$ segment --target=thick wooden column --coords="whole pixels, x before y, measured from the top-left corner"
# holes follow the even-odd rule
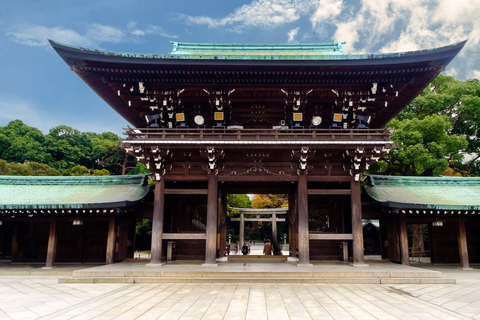
[[[360,182],[352,179],[351,184],[351,208],[352,230],[352,234],[353,238],[352,245],[353,250],[352,254],[353,258],[353,265],[364,265],[364,257],[363,234],[362,216],[361,207],[361,195]]]
[[[108,236],[107,240],[106,259],[106,264],[113,264],[114,262],[115,251],[116,239],[116,215],[114,211],[112,214],[111,212],[109,219]]]
[[[206,236],[206,245],[205,264],[216,264],[216,246],[217,222],[218,188],[218,180],[216,175],[213,172],[209,174],[208,181],[207,215]]]
[[[128,242],[129,230],[128,225],[129,221],[123,219],[119,221],[118,247],[117,254],[117,261],[122,261],[126,259],[128,255],[127,251],[128,249]]]
[[[309,240],[308,217],[308,194],[307,179],[306,174],[300,174],[298,180],[298,237],[299,259],[299,264],[309,264]]]
[[[217,249],[221,258],[226,255],[227,236],[226,229],[227,225],[226,220],[226,193],[224,189],[220,189],[218,192],[218,204],[217,208],[218,212],[217,217],[217,237],[218,241],[217,245]]]
[[[277,234],[277,224],[276,217],[277,217],[276,213],[273,213],[272,216],[272,244],[274,247],[275,248],[278,246],[277,241],[278,243]]]
[[[12,240],[12,248],[11,250],[12,262],[16,262],[17,258],[18,244],[18,231],[19,227],[18,223],[15,223],[14,226]]]
[[[465,269],[470,269],[469,262],[468,252],[467,241],[465,226],[465,221],[464,216],[460,215],[458,218],[458,240],[459,252],[461,267]]]
[[[55,260],[56,247],[57,241],[56,232],[57,220],[57,216],[53,213],[50,220],[49,237],[47,251],[47,255],[45,268],[49,269],[53,267],[53,264]]]
[[[165,181],[163,175],[160,180],[157,180],[155,184],[154,207],[153,212],[152,231],[151,256],[150,265],[161,264],[162,252],[162,246],[163,226],[164,220],[165,198]]]
[[[244,243],[244,222],[245,224],[244,218],[244,214],[242,213],[240,213],[240,220],[239,243],[239,249],[240,251]]]
[[[409,258],[408,241],[406,223],[406,218],[403,214],[399,216],[399,233],[400,245],[401,263],[404,265],[409,265]]]
[[[297,192],[292,188],[289,194],[289,211],[287,216],[288,220],[289,240],[288,238],[289,248],[289,256],[297,258],[297,241],[298,237],[297,230],[298,232],[297,220],[298,222],[297,215]]]

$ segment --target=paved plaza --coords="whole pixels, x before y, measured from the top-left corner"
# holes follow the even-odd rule
[[[432,267],[431,269],[442,272],[446,278],[456,278],[457,284],[411,284],[407,285],[367,284],[320,284],[286,283],[150,283],[118,284],[58,284],[61,275],[50,275],[45,271],[35,268],[37,275],[6,275],[5,268],[0,271],[0,318],[1,319],[185,319],[302,319],[475,319],[480,319],[480,269],[466,271],[452,267]],[[70,274],[74,267],[57,267],[56,273]],[[16,268],[19,274],[24,269]]]

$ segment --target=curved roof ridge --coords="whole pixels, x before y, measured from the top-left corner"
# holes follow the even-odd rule
[[[268,52],[259,51],[259,52],[244,50],[238,53],[233,54],[235,50],[221,50],[210,52],[198,51],[200,52],[179,52],[174,49],[171,54],[156,54],[120,52],[108,51],[78,47],[54,41],[49,39],[51,46],[65,59],[59,51],[67,50],[94,56],[120,57],[125,58],[170,60],[177,59],[210,60],[214,59],[227,60],[231,59],[238,60],[300,60],[304,59],[311,60],[351,60],[391,58],[404,56],[428,54],[435,52],[440,52],[454,50],[460,50],[469,39],[452,44],[435,48],[411,51],[387,53],[349,54],[344,54],[340,51],[336,52],[326,50],[322,51],[306,50],[284,50],[282,54],[278,54],[280,50]],[[251,44],[244,44],[245,48],[257,45]],[[210,45],[220,46],[223,44],[205,44]],[[342,43],[333,43],[341,46]],[[175,43],[181,44],[180,41]]]
[[[480,178],[443,176],[437,177],[392,176],[368,175],[369,183],[364,188],[368,195],[382,207],[393,208],[427,209],[442,210],[480,210],[480,199],[478,195],[480,191]]]
[[[127,184],[142,185],[146,185],[148,175],[112,175],[108,176],[0,176],[0,185],[87,185],[85,184],[94,185],[103,185],[107,184],[112,185],[123,185]]]
[[[432,177],[420,176],[398,176],[376,175],[366,174],[370,179],[370,185],[409,185],[413,184],[420,185],[446,185],[446,184],[454,186],[455,184],[472,185],[480,185],[480,177],[469,177],[447,176]]]

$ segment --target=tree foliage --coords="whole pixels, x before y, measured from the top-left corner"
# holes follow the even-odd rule
[[[57,169],[52,168],[47,165],[36,162],[25,161],[22,165],[22,163],[8,162],[4,160],[0,159],[0,175],[26,176],[60,176],[61,174]]]
[[[27,162],[33,162],[43,164],[64,175],[95,175],[126,174],[129,169],[133,169],[139,173],[148,172],[145,167],[137,165],[134,157],[127,155],[123,149],[119,147],[120,137],[110,132],[105,132],[100,134],[89,132],[83,132],[68,126],[62,125],[54,127],[45,135],[39,130],[29,126],[17,119],[0,128],[0,158],[9,163],[21,164]],[[18,172],[23,175],[26,171],[18,167],[18,170],[13,170],[14,165],[10,164],[9,173]]]
[[[227,197],[227,201],[228,207],[245,208],[251,208],[251,202],[247,194],[228,194]]]
[[[393,150],[372,168],[372,172],[382,173],[392,175],[408,175],[418,176],[423,175],[428,176],[439,175],[449,167],[449,164],[459,166],[463,157],[458,151],[467,149],[468,143],[464,136],[449,134],[452,125],[446,116],[432,115],[421,119],[407,119],[402,121],[396,120],[390,121],[390,126],[395,129],[391,139],[399,144]]]
[[[480,175],[480,165],[479,161],[480,151],[480,83],[478,79],[463,81],[457,80],[452,77],[439,75],[427,88],[386,126],[395,130],[392,138],[398,145],[378,163],[371,168],[370,172],[394,175],[425,175],[454,174],[458,172],[464,175]]]
[[[265,208],[273,208],[288,207],[288,195],[284,194],[256,194],[252,200],[251,204],[253,209],[254,208],[258,208],[256,209]]]

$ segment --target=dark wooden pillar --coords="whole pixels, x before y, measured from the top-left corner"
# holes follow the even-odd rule
[[[399,238],[399,234],[398,215],[390,215],[389,213],[388,218],[387,235],[388,253],[388,257],[391,262],[401,263],[400,245]]]
[[[354,265],[360,265],[364,264],[364,258],[363,235],[362,217],[361,206],[361,195],[360,182],[352,179],[351,184],[351,208],[352,230],[353,242],[352,240],[353,253],[352,251],[353,261]]]
[[[76,228],[78,232],[77,249],[77,253],[75,257],[75,262],[79,262],[83,263],[83,261],[84,253],[83,255],[84,247],[85,229],[83,224],[75,227],[75,230]]]
[[[401,263],[404,265],[409,265],[409,258],[408,239],[407,235],[406,218],[403,214],[399,216],[399,237],[400,243]]]
[[[297,257],[297,241],[298,237],[297,230],[298,232],[297,219],[297,193],[295,190],[291,190],[289,194],[289,209],[287,217],[289,234],[289,255],[292,257]]]
[[[272,245],[276,248],[278,247],[277,230],[277,217],[276,213],[273,213],[271,219],[272,217]]]
[[[162,246],[163,226],[164,220],[165,198],[165,184],[164,177],[161,177],[161,179],[156,181],[155,186],[154,206],[153,213],[152,229],[151,256],[150,264],[161,264],[162,252]]]
[[[298,237],[299,259],[299,264],[309,264],[309,240],[308,217],[308,192],[307,179],[306,174],[300,174],[298,181]]]
[[[128,220],[123,219],[119,221],[118,246],[117,255],[117,261],[121,261],[125,260],[128,256],[128,249],[129,227],[129,220]]]
[[[244,223],[245,225],[244,219],[244,215],[242,212],[240,215],[240,222],[239,239],[239,247],[240,251],[243,245],[245,240],[244,239]]]
[[[36,243],[35,232],[36,222],[32,221],[29,222],[28,236],[27,238],[28,248],[26,252],[27,261],[35,261],[36,257],[35,248],[35,241]]]
[[[219,252],[220,257],[225,256],[226,252],[227,239],[226,226],[227,228],[226,221],[226,194],[225,189],[220,189],[218,193],[218,203],[217,208],[218,212],[217,217],[217,249]]]
[[[107,239],[106,258],[106,264],[113,264],[114,262],[115,253],[116,237],[116,216],[115,212],[114,212],[110,214],[109,220],[108,235]]]
[[[54,214],[52,214],[50,221],[49,235],[47,251],[47,255],[45,268],[52,268],[55,260],[56,249],[57,239],[56,229],[57,225],[57,216]]]
[[[218,180],[216,175],[213,172],[209,174],[208,181],[207,215],[206,236],[206,243],[205,264],[216,264],[216,246],[217,216],[218,194]]]
[[[11,250],[12,262],[16,262],[17,261],[18,243],[18,231],[19,227],[18,223],[15,223],[14,226],[12,240],[12,248]]]
[[[465,226],[465,221],[464,216],[460,215],[458,218],[458,240],[459,252],[461,267],[465,269],[470,269],[469,262],[468,252],[467,241]]]

